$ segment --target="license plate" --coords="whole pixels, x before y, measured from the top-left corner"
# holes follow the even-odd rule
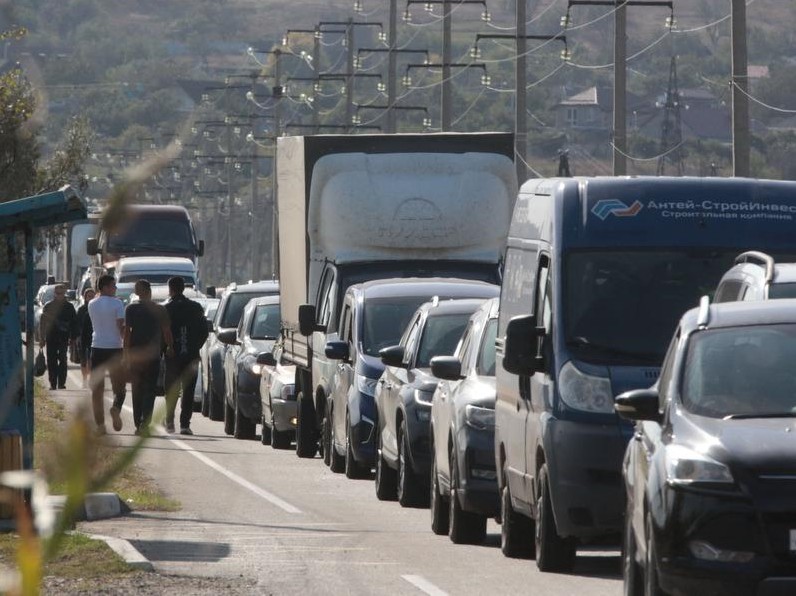
[[[792,552],[796,552],[796,529],[791,529],[790,532],[790,551]]]

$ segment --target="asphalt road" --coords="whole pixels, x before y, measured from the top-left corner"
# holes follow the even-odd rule
[[[195,436],[163,435],[151,438],[138,461],[166,493],[182,502],[182,511],[171,513],[136,513],[120,518],[84,524],[86,531],[128,539],[161,573],[198,576],[241,577],[255,581],[256,593],[291,594],[484,594],[531,593],[549,595],[613,595],[621,593],[618,550],[581,549],[573,574],[540,574],[533,561],[505,559],[499,550],[500,526],[490,521],[486,543],[478,546],[458,546],[431,532],[428,509],[402,509],[397,503],[377,501],[372,480],[349,480],[325,467],[320,458],[301,460],[291,451],[277,451],[256,441],[239,441],[225,435],[222,425],[194,413],[192,424]],[[68,389],[54,393],[63,403],[73,405],[89,399],[86,390],[78,390],[79,371],[73,368],[69,373]],[[129,388],[122,432],[109,435],[123,445],[133,441]]]

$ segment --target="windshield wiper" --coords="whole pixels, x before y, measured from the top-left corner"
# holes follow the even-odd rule
[[[660,361],[659,355],[654,353],[646,353],[636,352],[616,347],[594,343],[587,338],[582,336],[576,336],[566,342],[567,347],[579,349],[586,349],[617,357],[628,358],[647,363],[655,363]]]
[[[769,418],[791,418],[796,417],[796,412],[769,413],[731,414],[723,417],[722,420],[754,419],[758,418],[762,419]]]

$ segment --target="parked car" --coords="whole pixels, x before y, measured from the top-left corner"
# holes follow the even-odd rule
[[[428,502],[431,455],[429,427],[432,397],[439,380],[431,374],[430,363],[432,356],[453,354],[471,315],[483,304],[484,299],[444,300],[435,299],[420,307],[412,317],[398,345],[384,348],[379,354],[386,367],[377,385],[376,395],[379,446],[377,455],[375,484],[377,497],[381,500],[397,499],[402,506],[420,506]],[[499,292],[495,285],[492,298]]]
[[[271,351],[279,333],[281,320],[278,294],[251,299],[246,305],[237,329],[223,330],[218,333],[217,339],[228,346],[225,354],[224,373],[226,383],[224,417],[224,431],[238,439],[255,439],[256,424],[262,420],[261,404],[259,388],[261,367],[256,360],[261,353]]]
[[[218,421],[224,420],[224,409],[226,386],[224,371],[224,364],[228,345],[218,340],[218,334],[223,331],[236,330],[239,324],[245,305],[253,298],[278,295],[279,291],[279,284],[275,281],[265,281],[240,285],[231,284],[225,288],[223,296],[218,306],[212,329],[207,341],[207,365],[203,369],[203,381],[204,393],[202,410],[205,411],[205,401],[209,418]]]
[[[793,437],[796,396],[796,299],[711,305],[704,298],[701,306],[683,315],[671,342],[656,386],[624,393],[615,398],[616,412],[636,423],[634,437],[624,454],[623,472],[626,497],[624,566],[625,594],[792,594],[796,592],[796,447]]]
[[[378,355],[381,349],[398,343],[410,319],[420,305],[436,296],[440,299],[463,298],[486,298],[495,295],[495,286],[485,282],[448,278],[396,278],[356,284],[348,289],[343,300],[340,339],[326,343],[326,357],[337,362],[336,370],[331,384],[323,433],[324,456],[334,472],[344,471],[349,478],[361,477],[369,474],[375,462],[376,450],[376,409],[375,398],[377,383],[385,367]]]
[[[263,444],[269,444],[276,449],[288,449],[295,437],[297,418],[297,408],[295,386],[295,366],[289,364],[283,357],[284,348],[282,344],[277,341],[272,352],[263,354],[257,359],[261,367],[260,395],[262,414],[262,428],[261,439]]]
[[[437,534],[448,534],[453,543],[480,543],[485,539],[487,519],[499,516],[499,496],[496,478],[494,451],[495,359],[495,342],[497,326],[498,298],[488,301],[473,314],[453,356],[435,356],[431,361],[431,373],[440,380],[432,399],[431,418],[431,528]]]
[[[204,376],[202,367],[206,366],[207,354],[206,345],[207,347],[207,340],[200,350],[200,356],[198,364],[198,370],[197,381],[194,396],[194,412],[202,411],[204,389],[203,382]],[[206,297],[199,299],[193,299],[203,306],[206,322],[207,320],[208,330],[212,333],[212,322],[219,303],[219,299]],[[203,415],[207,415],[205,411]]]
[[[796,298],[796,263],[776,263],[772,256],[758,251],[748,251],[738,256],[735,260],[735,266],[725,273],[718,284],[714,298],[715,302],[746,301],[785,298]]]

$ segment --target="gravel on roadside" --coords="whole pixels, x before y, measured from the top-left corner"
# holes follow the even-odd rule
[[[177,594],[183,595],[214,596],[221,594],[263,594],[262,588],[256,588],[255,583],[248,580],[233,578],[207,578],[164,575],[158,573],[141,571],[127,574],[114,575],[105,581],[95,578],[89,579],[68,579],[50,576],[43,579],[42,594],[62,595],[67,596],[89,595],[114,596],[163,595],[173,596]]]

